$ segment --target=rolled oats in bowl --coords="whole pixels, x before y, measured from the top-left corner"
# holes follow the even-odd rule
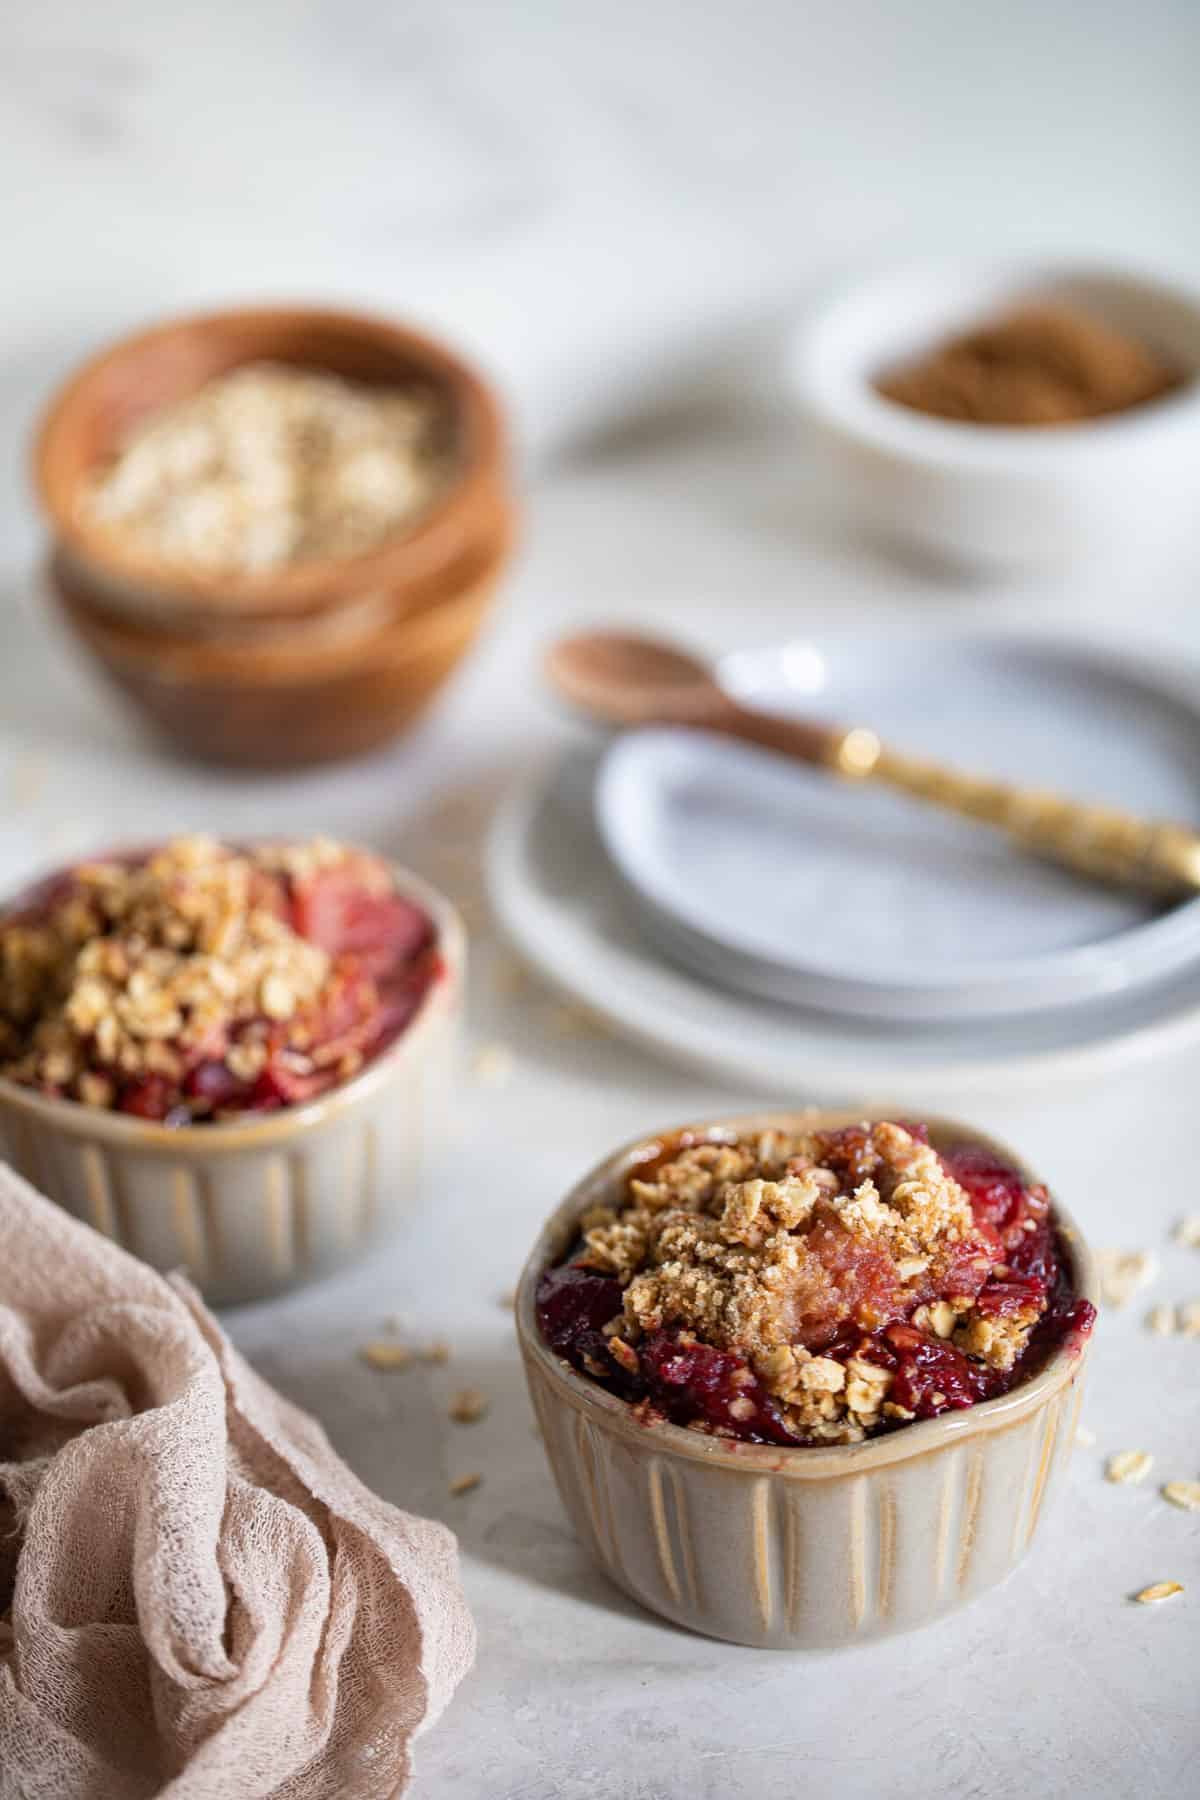
[[[374,855],[327,840],[235,846],[192,835],[153,850],[84,862],[50,878],[0,917],[0,1075],[46,1094],[177,1126],[298,1105],[351,1078],[405,1030],[439,971],[438,933],[422,908],[396,891],[389,867]]]
[[[313,561],[351,557],[369,551],[420,515],[443,489],[450,471],[444,403],[427,385],[369,386],[318,370],[260,361],[213,378],[197,391],[151,413],[95,472],[78,500],[89,521],[125,536],[138,551],[213,574],[254,576]]]

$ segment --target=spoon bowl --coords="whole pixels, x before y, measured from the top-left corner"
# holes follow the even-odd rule
[[[728,709],[730,703],[707,665],[698,658],[673,645],[635,635],[604,631],[587,631],[559,640],[546,652],[544,672],[555,691],[575,708],[611,724],[631,726],[660,722],[707,722],[709,715]]]

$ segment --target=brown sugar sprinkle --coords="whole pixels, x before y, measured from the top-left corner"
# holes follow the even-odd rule
[[[1085,311],[1053,304],[1027,305],[947,341],[907,364],[886,373],[875,382],[878,394],[907,408],[946,419],[982,425],[1038,427],[1068,424],[1129,410],[1167,396],[1183,384],[1183,373],[1147,346]]]
[[[471,1387],[459,1390],[452,1398],[449,1409],[449,1417],[455,1422],[461,1424],[471,1424],[477,1422],[484,1417],[488,1410],[488,1401],[486,1396],[480,1389]]]
[[[461,1496],[476,1489],[482,1484],[483,1476],[481,1472],[471,1472],[461,1474],[453,1478],[449,1484],[449,1493],[453,1496]]]

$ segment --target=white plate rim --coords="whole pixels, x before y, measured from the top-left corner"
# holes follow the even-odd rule
[[[683,1039],[669,1029],[671,992],[705,990],[702,983],[664,964],[638,971],[643,987],[649,972],[656,995],[648,1001],[612,978],[612,952],[606,945],[598,957],[598,940],[573,922],[564,943],[562,914],[526,877],[526,851],[532,826],[564,758],[561,751],[518,779],[497,809],[485,844],[484,875],[491,905],[500,927],[519,954],[558,991],[585,1006],[617,1032],[674,1064],[726,1086],[844,1100],[927,1098],[931,1090],[947,1095],[984,1092],[990,1088],[1096,1078],[1200,1042],[1200,1000],[1172,1009],[1164,995],[1164,1015],[1081,1043],[965,1061],[958,1059],[923,1065],[913,1079],[904,1073],[902,1040],[895,1039],[881,1058],[878,1040],[863,1026],[864,1057],[852,1084],[827,1078],[803,1050],[787,1060],[740,1041],[734,1054],[723,1050],[719,1032]]]

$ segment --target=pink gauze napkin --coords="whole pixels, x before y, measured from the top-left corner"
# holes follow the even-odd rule
[[[407,1783],[413,1737],[438,1717],[474,1655],[474,1628],[458,1581],[456,1541],[446,1527],[403,1513],[368,1491],[336,1456],[319,1426],[254,1374],[183,1279],[165,1279],[64,1213],[0,1163],[0,1800],[258,1800],[391,1800]]]

